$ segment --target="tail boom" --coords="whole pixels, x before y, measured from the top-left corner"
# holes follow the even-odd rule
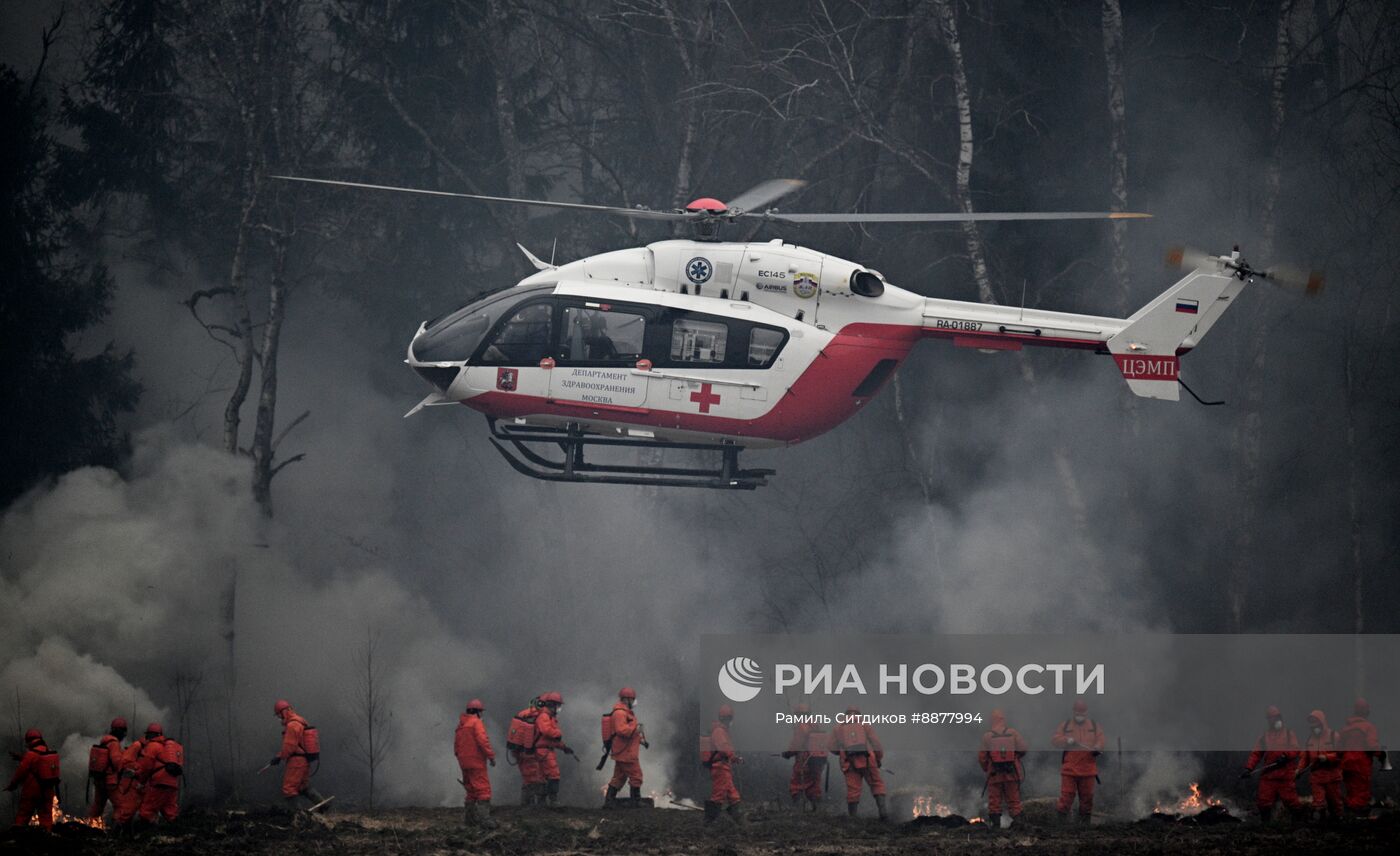
[[[1018,350],[1025,346],[1056,347],[1086,350],[1112,355],[1131,392],[1139,396],[1174,401],[1179,399],[1180,356],[1195,347],[1231,304],[1246,282],[1232,273],[1223,259],[1209,259],[1126,319],[927,298],[924,303],[923,336],[950,339],[955,346],[976,348],[983,351]]]

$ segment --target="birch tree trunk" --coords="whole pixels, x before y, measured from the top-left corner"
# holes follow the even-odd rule
[[[1123,39],[1123,22],[1119,0],[1103,0],[1102,31],[1106,69],[1110,128],[1110,176],[1111,210],[1126,211],[1128,203],[1127,180],[1127,146],[1125,124],[1125,77],[1122,57]],[[1127,221],[1116,220],[1111,223],[1113,250],[1113,269],[1119,314],[1125,318],[1131,308],[1131,294],[1126,243]]]
[[[692,98],[683,96],[680,103],[682,132],[671,195],[673,207],[679,208],[685,205],[693,189],[694,157],[700,119],[698,107]],[[662,2],[661,7],[668,29],[671,34],[676,54],[684,71],[685,88],[693,87],[698,81],[700,73],[698,52],[698,43],[704,35],[703,29],[709,25],[708,4],[701,12],[702,18],[699,26],[691,34],[684,31],[676,15],[676,10],[670,2]],[[672,229],[675,234],[680,234],[685,227],[677,222]]]
[[[971,214],[975,209],[970,192],[970,182],[974,151],[971,98],[955,11],[951,0],[935,0],[934,5],[941,34],[950,55],[959,130],[959,147],[954,196],[961,211]],[[1070,510],[1088,563],[1098,564],[1099,556],[1089,536],[1089,514],[1068,448],[1061,442],[1055,445],[1052,456],[1067,506]],[[961,224],[965,246],[971,262],[979,299],[986,303],[999,303],[991,283],[981,236],[976,222],[966,221]],[[1049,419],[1045,404],[1038,391],[1033,367],[1022,352],[1017,354],[1018,367],[1024,381],[1030,386],[1034,419],[1043,424]]]
[[[959,130],[959,147],[955,185],[955,200],[962,212],[971,214],[975,209],[970,192],[970,181],[974,152],[971,99],[955,12],[951,0],[935,0],[934,4],[940,30],[950,55]],[[964,221],[961,226],[980,301],[988,303],[997,303],[991,284],[980,232],[977,222]]]

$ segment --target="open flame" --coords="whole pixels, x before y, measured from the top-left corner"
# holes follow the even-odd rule
[[[1201,791],[1199,783],[1193,782],[1190,786],[1190,793],[1175,804],[1164,805],[1159,801],[1154,808],[1154,813],[1163,813],[1187,815],[1194,815],[1214,806],[1224,805],[1221,800],[1204,795]]]
[[[934,800],[933,796],[915,796],[913,807],[913,817],[947,817],[954,813],[951,806]]]
[[[913,800],[913,818],[928,817],[944,817],[957,816],[957,812],[951,805],[940,802],[930,795],[915,796]],[[983,824],[987,822],[982,817],[973,817],[966,820],[970,824]]]
[[[97,829],[107,829],[104,818],[88,818],[84,816],[68,814],[62,810],[57,795],[54,795],[51,808],[54,825],[66,823],[83,825]],[[40,826],[39,820],[37,816],[30,819],[28,826]]]

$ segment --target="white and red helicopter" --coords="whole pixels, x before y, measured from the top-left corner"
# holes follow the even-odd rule
[[[419,327],[408,347],[406,362],[435,389],[406,416],[432,405],[462,404],[486,414],[495,447],[517,471],[543,480],[754,489],[775,471],[739,467],[740,450],[793,445],[826,432],[861,410],[884,387],[919,339],[938,338],[985,351],[1015,351],[1027,346],[1074,348],[1111,356],[1134,395],[1177,401],[1180,356],[1199,344],[1247,283],[1261,277],[1318,291],[1321,277],[1252,269],[1236,251],[1223,257],[1176,249],[1168,261],[1190,269],[1184,277],[1126,319],[923,297],[890,284],[878,270],[777,239],[764,242],[720,242],[717,227],[742,218],[782,222],[932,222],[1138,218],[1150,215],[1121,212],[787,213],[763,207],[804,184],[795,180],[768,180],[727,203],[704,197],[674,211],[551,202],[280,176],[310,183],[548,207],[693,224],[696,237],[603,253],[555,266],[520,248],[538,272]],[[596,463],[584,458],[590,446],[699,450],[719,453],[718,468]],[[563,452],[554,460],[536,449],[543,444]]]

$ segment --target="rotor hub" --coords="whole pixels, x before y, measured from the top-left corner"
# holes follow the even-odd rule
[[[692,201],[684,208],[688,212],[705,212],[713,214],[722,214],[729,210],[727,205],[720,200],[708,197],[703,197]]]

